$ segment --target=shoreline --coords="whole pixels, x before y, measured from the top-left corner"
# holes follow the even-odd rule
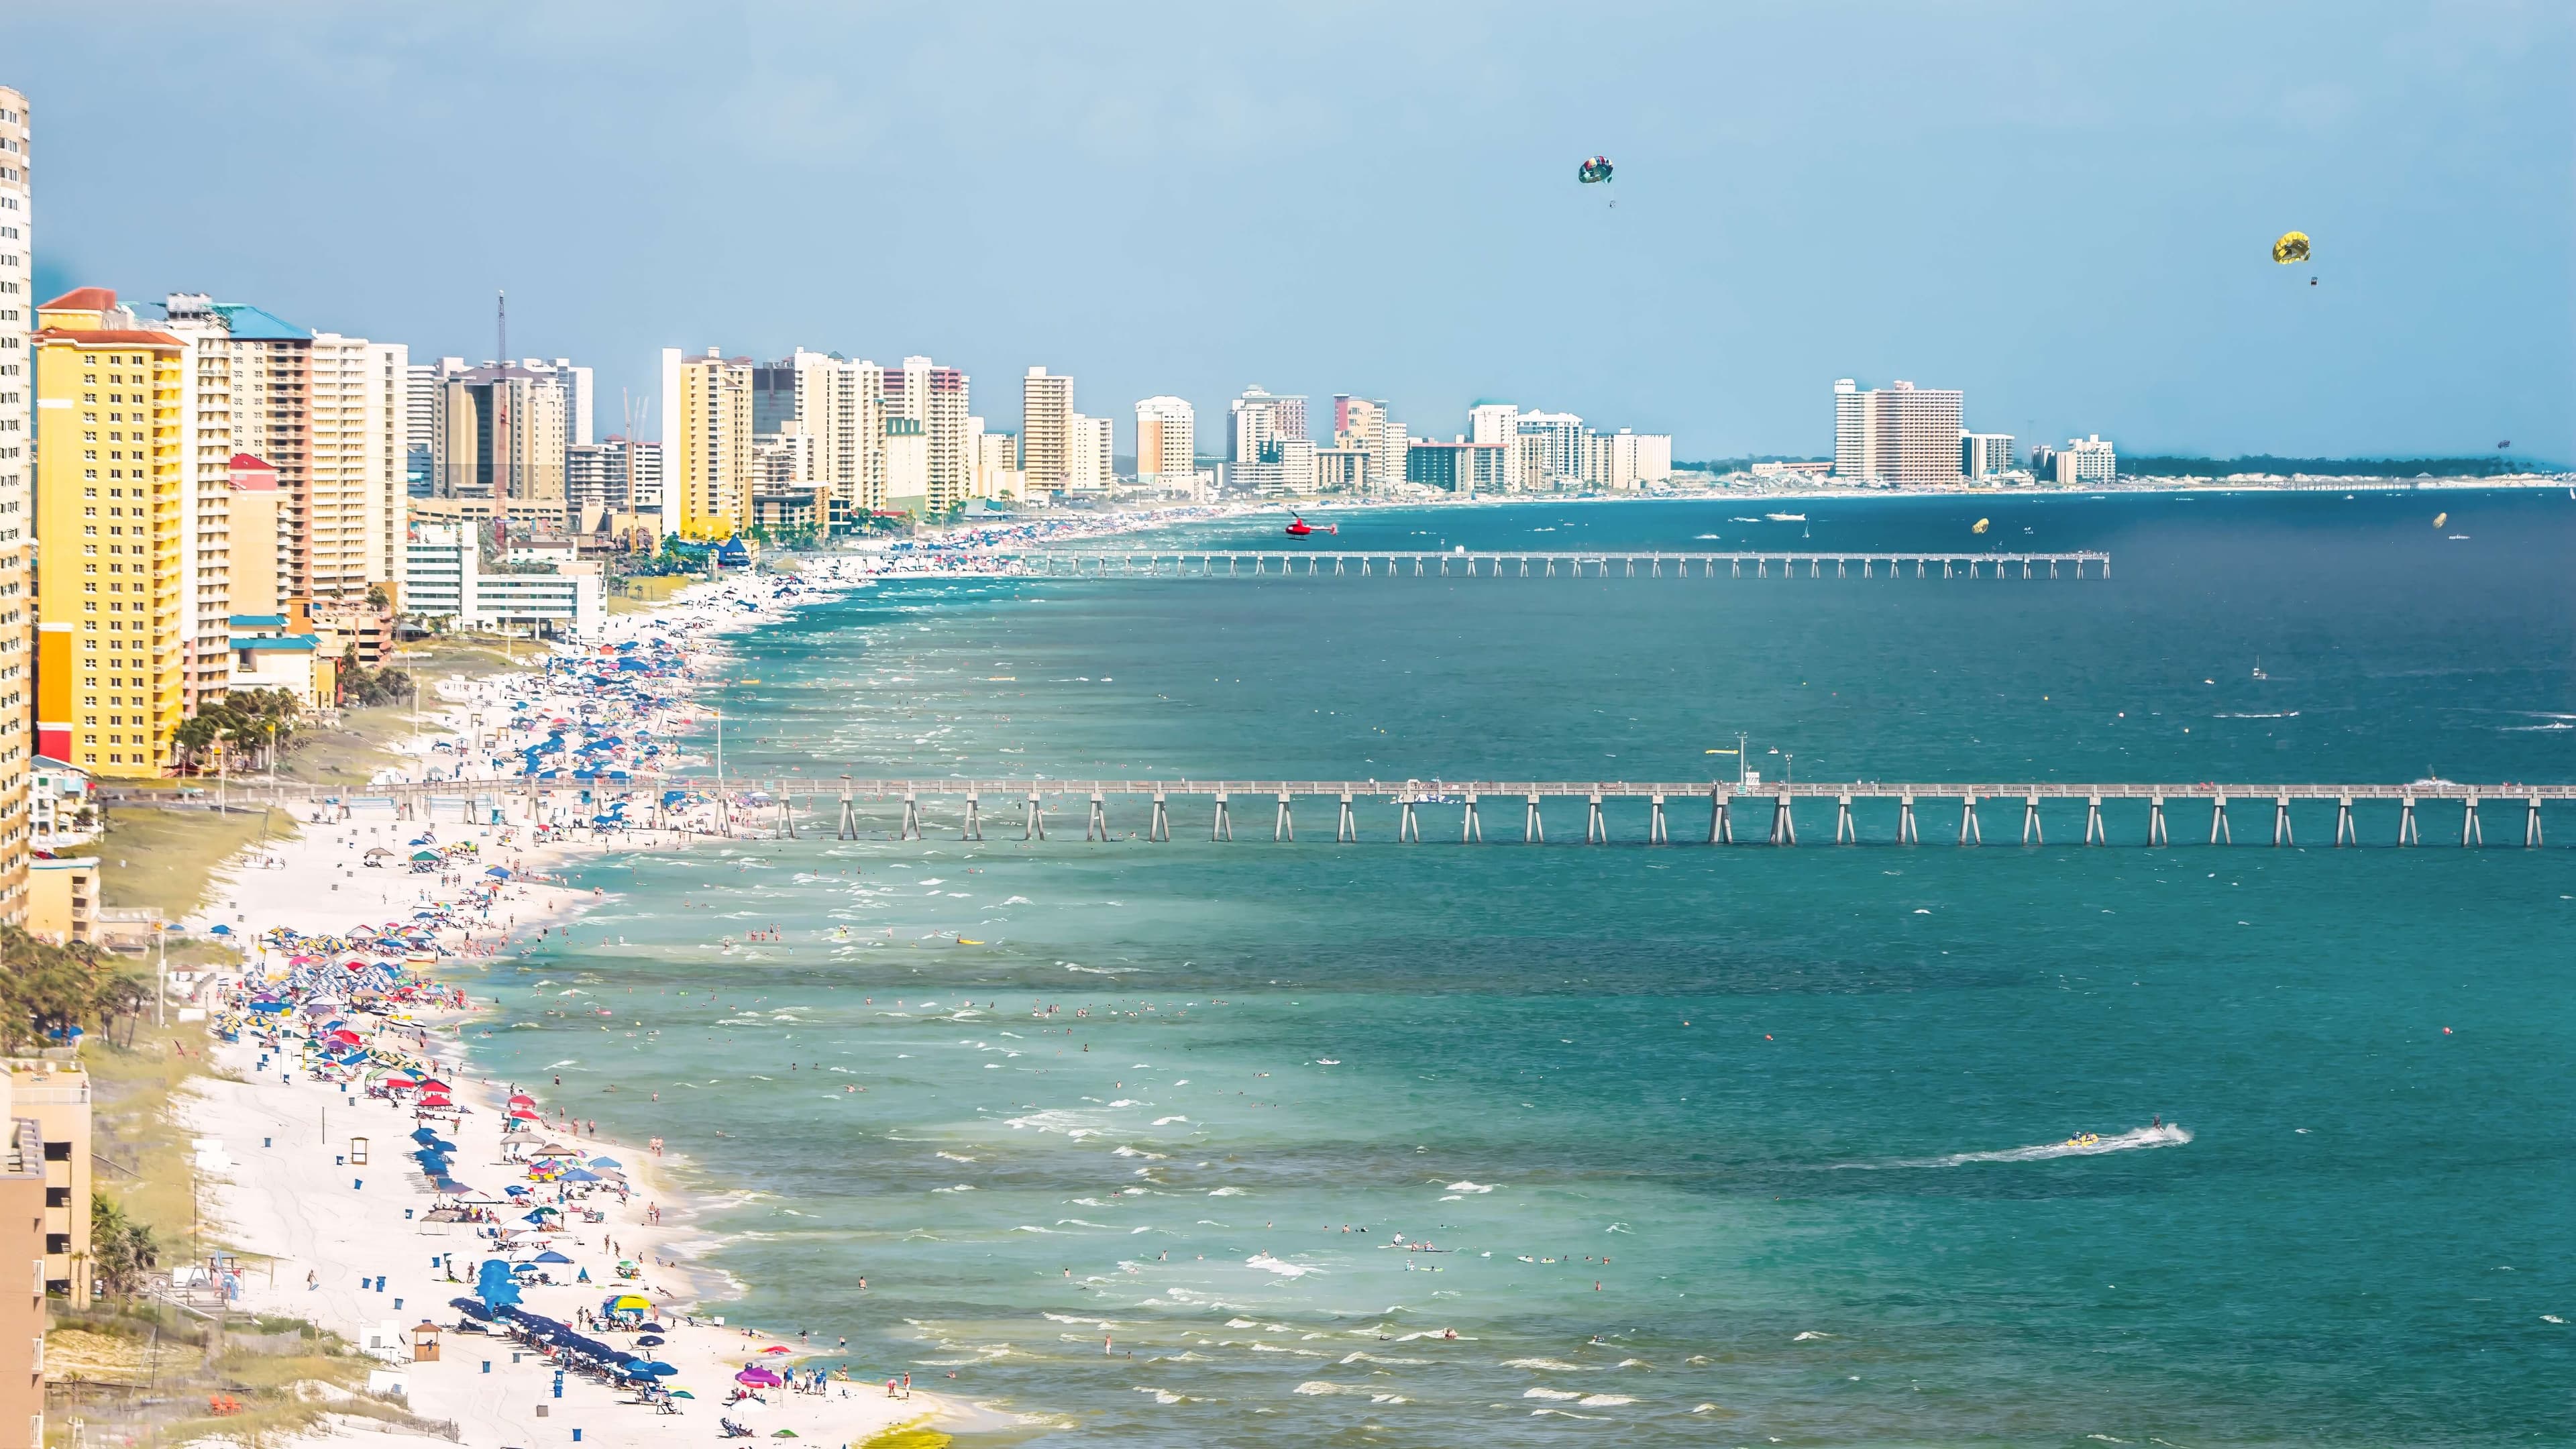
[[[672,1363],[697,1398],[676,1415],[612,1400],[609,1390],[572,1378],[555,1399],[551,1371],[528,1349],[450,1332],[441,1363],[388,1362],[414,1414],[456,1422],[467,1445],[560,1441],[574,1424],[607,1443],[672,1442],[711,1435],[722,1412],[766,1437],[776,1428],[847,1443],[908,1426],[949,1432],[1019,1428],[1018,1416],[924,1389],[886,1398],[880,1376],[828,1382],[819,1394],[761,1390],[770,1403],[722,1404],[738,1364],[753,1353],[794,1366],[894,1361],[886,1341],[828,1347],[721,1322],[745,1286],[708,1260],[728,1241],[711,1223],[742,1199],[693,1178],[701,1165],[547,1117],[544,1133],[631,1169],[629,1200],[601,1206],[604,1221],[551,1243],[576,1283],[531,1290],[527,1307],[568,1322],[617,1286],[606,1242],[640,1253],[649,1297],[687,1310],[650,1354]],[[429,1211],[448,1199],[404,1156],[416,1116],[364,1091],[313,1086],[308,1067],[208,1033],[216,1074],[180,1096],[172,1112],[201,1144],[195,1170],[225,1246],[271,1260],[269,1275],[245,1275],[234,1308],[308,1319],[359,1346],[427,1319],[453,1329],[471,1282],[449,1282],[417,1235]],[[607,899],[546,879],[587,846],[575,829],[357,815],[348,789],[339,811],[303,811],[296,836],[240,852],[218,868],[187,930],[249,949],[243,968],[202,982],[189,1003],[217,1025],[223,999],[291,979],[291,946],[336,938],[360,922],[390,925],[430,902],[440,960],[417,969],[446,987],[460,986],[454,964],[487,969]],[[738,576],[690,586],[654,609],[613,617],[587,648],[658,638],[687,653],[656,713],[618,726],[675,735],[697,722],[696,688],[725,667],[724,638],[873,582],[853,558],[793,575]],[[549,679],[560,649],[538,656],[536,668],[442,681],[437,706],[392,747],[406,759],[374,778],[450,778],[470,797],[481,784],[504,804],[517,777],[476,771],[459,758],[479,736],[499,749],[528,732],[474,716],[548,715],[568,698]],[[498,1198],[505,1171],[498,1127],[516,1085],[490,1078],[471,1045],[489,1004],[401,1023],[470,1111],[439,1128],[461,1147],[456,1174]],[[708,804],[692,803],[673,829],[614,839],[592,832],[602,851],[674,849],[707,827]],[[467,1280],[492,1245],[451,1232],[431,1240]],[[407,874],[405,856],[429,839],[448,855],[434,870]],[[351,1165],[351,1137],[367,1137],[371,1168]]]

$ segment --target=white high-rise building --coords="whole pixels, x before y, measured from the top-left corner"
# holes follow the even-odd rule
[[[1067,419],[1067,453],[1064,473],[1058,487],[1062,492],[1100,494],[1110,491],[1114,474],[1114,443],[1112,419],[1072,413]],[[1038,486],[1032,472],[1030,487]]]
[[[593,369],[587,366],[576,366],[567,358],[546,359],[526,358],[519,364],[525,371],[555,379],[565,395],[566,435],[568,446],[588,446],[594,443],[594,402]]]
[[[1964,432],[1961,436],[1962,474],[1971,479],[1995,477],[2014,470],[2014,436],[2007,434]]]
[[[1953,483],[1961,477],[1963,394],[1958,390],[1922,389],[1907,381],[1897,381],[1887,388],[1860,391],[1853,379],[1839,379],[1834,386],[1836,409],[1836,476],[1866,483],[1901,486]]]
[[[1063,374],[1051,374],[1042,366],[1029,367],[1024,377],[1021,451],[1032,486],[1047,489],[1063,488],[1069,471],[1071,419],[1076,416],[1073,409],[1073,379]]]
[[[309,578],[314,598],[361,601],[370,585],[400,578],[397,540],[405,521],[405,465],[408,347],[316,332],[310,349],[308,486]]]
[[[2084,439],[2070,439],[2066,447],[2057,454],[2058,481],[2073,486],[2091,486],[2108,485],[2118,477],[2115,446],[2094,434]]]
[[[24,94],[0,85],[0,922],[22,923],[26,915],[30,829],[29,778],[35,751],[33,539],[33,363],[30,345],[36,300],[32,291],[31,126]]]
[[[972,484],[972,459],[967,455],[965,420],[970,411],[969,378],[959,369],[937,365],[929,357],[905,357],[900,370],[887,370],[882,381],[886,416],[910,417],[923,425],[928,473],[929,513],[942,513],[967,497]]]
[[[1140,400],[1135,406],[1136,428],[1136,472],[1140,482],[1150,487],[1181,483],[1196,476],[1194,414],[1192,406],[1180,397],[1165,395]]]
[[[1533,487],[1552,487],[1584,478],[1583,440],[1586,434],[1582,418],[1572,413],[1517,412],[1513,425],[1520,440],[1523,473]]]
[[[884,505],[883,456],[886,370],[876,363],[798,348],[790,358],[754,370],[755,434],[776,435],[793,423],[809,437],[799,454],[802,473],[791,481],[800,486],[829,489],[846,511],[862,513]]]
[[[1248,388],[1229,404],[1229,434],[1228,461],[1239,464],[1261,461],[1276,441],[1289,438],[1308,438],[1307,399],[1302,395],[1273,395],[1256,385]],[[1144,471],[1140,453],[1139,472]]]
[[[1002,501],[1021,501],[1026,495],[1026,473],[1021,469],[1017,436],[1007,432],[985,432],[980,418],[969,418],[977,457],[975,497]]]
[[[1526,487],[1527,466],[1523,458],[1519,425],[1520,409],[1514,404],[1488,402],[1474,405],[1470,408],[1468,441],[1481,445],[1499,445],[1505,448],[1502,460],[1503,475],[1509,482],[1490,491],[1510,491]]]

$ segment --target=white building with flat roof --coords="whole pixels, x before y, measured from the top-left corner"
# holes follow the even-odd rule
[[[587,635],[595,632],[605,617],[602,581],[595,567],[537,572],[485,572],[481,566],[480,549],[472,531],[461,525],[413,524],[409,530],[402,595],[403,612],[429,621],[451,621],[463,628],[532,627],[545,632]]]
[[[2116,453],[2114,445],[2094,434],[2084,439],[2070,439],[2066,447],[2057,454],[2058,481],[2070,486],[2108,485],[2117,477]]]
[[[1961,437],[1961,472],[1969,479],[1990,478],[2012,471],[2014,467],[2013,449],[2016,438],[2009,434],[1962,432]]]

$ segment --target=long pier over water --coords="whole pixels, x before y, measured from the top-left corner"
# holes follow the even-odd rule
[[[1924,577],[2058,578],[2064,569],[2074,577],[2108,578],[2111,556],[2097,551],[2047,552],[1788,551],[1678,552],[1635,550],[1551,552],[1459,549],[1450,551],[1353,550],[1324,545],[1309,549],[1136,551],[1074,550],[1006,551],[960,556],[997,573],[1060,578],[1442,577],[1605,578],[1826,577]]]
[[[2250,843],[2296,846],[2300,820],[2338,847],[2361,845],[2366,822],[2374,842],[2416,847],[2427,831],[2465,847],[2485,845],[2485,824],[2496,823],[2503,844],[2518,822],[2523,847],[2544,846],[2543,804],[2576,802],[2576,784],[2090,783],[1767,783],[1752,789],[1731,782],[1521,781],[715,778],[546,779],[337,787],[278,787],[240,792],[248,800],[422,819],[530,820],[579,825],[618,808],[625,828],[675,828],[684,817],[725,834],[853,839],[875,832],[876,807],[900,802],[896,838],[1008,836],[1031,841],[1065,833],[1079,810],[1086,840],[1113,839],[1113,821],[1154,841],[1172,840],[1176,814],[1204,823],[1213,841],[1269,825],[1273,841],[1295,841],[1301,812],[1314,839],[1328,811],[1337,843],[1373,838],[1407,842],[1494,839],[1546,844],[1552,814],[1565,841],[1798,845],[1802,831],[1837,844],[1985,844],[1984,825],[1998,825],[1997,843],[2046,844],[2049,816],[2071,834],[2074,805],[2083,805],[2080,842],[2097,847],[2118,839],[2155,848],[2197,840],[2205,823],[2207,845],[2234,844],[2234,825],[2247,824]]]

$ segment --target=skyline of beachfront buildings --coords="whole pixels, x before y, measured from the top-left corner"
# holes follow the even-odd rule
[[[1829,472],[1836,478],[1873,486],[1939,486],[1971,481],[2016,482],[2052,481],[2069,487],[2108,484],[2116,478],[2116,449],[2096,433],[2085,439],[2071,439],[2063,450],[2035,444],[2026,469],[2015,462],[2013,434],[1971,432],[1963,426],[1965,399],[1961,390],[1924,388],[1900,379],[1883,388],[1860,389],[1853,378],[1834,382],[1835,449]]]
[[[655,386],[603,418],[593,368],[568,357],[510,356],[504,316],[492,358],[414,357],[408,345],[306,326],[252,302],[187,291],[140,303],[94,284],[35,299],[30,128],[23,96],[0,91],[0,718],[30,726],[0,728],[0,919],[24,909],[29,766],[39,754],[106,777],[153,777],[176,769],[179,725],[242,691],[282,689],[308,705],[334,701],[343,664],[380,665],[400,618],[474,626],[577,626],[598,618],[610,556],[800,537],[1026,508],[1236,496],[1412,499],[1643,490],[1674,476],[1672,439],[1507,400],[1477,400],[1457,427],[1418,427],[1385,399],[1340,392],[1326,402],[1247,386],[1215,418],[1168,392],[1085,413],[1075,375],[1032,365],[1018,378],[1017,427],[989,426],[965,369],[919,354],[888,364],[804,346],[765,361],[711,347],[662,349]],[[1837,473],[1900,487],[2011,473],[2013,439],[1961,430],[1958,392],[1837,384]],[[2085,479],[2111,464],[2098,439],[2053,456]]]

